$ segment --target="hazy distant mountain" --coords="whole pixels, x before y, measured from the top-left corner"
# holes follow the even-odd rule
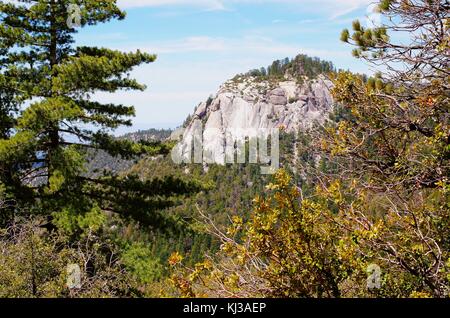
[[[119,157],[113,157],[105,152],[100,150],[98,151],[93,151],[92,158],[89,162],[87,167],[89,175],[98,175],[104,173],[105,171],[115,173],[126,170],[130,168],[142,158],[138,158],[134,160],[125,160]],[[141,130],[133,133],[129,133],[122,136],[118,137],[118,139],[126,139],[134,141],[163,141],[170,137],[172,130],[164,129],[150,129],[148,130]]]
[[[166,139],[171,136],[172,130],[166,129],[155,129],[151,128],[153,129],[144,130],[140,130],[136,132],[130,133],[128,133],[118,138],[123,138],[128,139],[134,141],[139,141],[143,140],[146,141],[150,141],[154,140],[157,141],[161,141]]]

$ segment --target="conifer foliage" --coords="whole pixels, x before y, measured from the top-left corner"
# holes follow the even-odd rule
[[[19,203],[28,204],[27,210],[37,209],[54,212],[66,208],[76,211],[87,211],[94,205],[113,212],[126,213],[126,198],[133,198],[133,202],[145,208],[151,203],[156,203],[156,207],[169,205],[170,200],[161,199],[167,194],[173,195],[189,193],[198,187],[193,183],[186,184],[178,180],[156,180],[152,185],[158,191],[150,191],[134,177],[127,180],[125,186],[120,185],[123,180],[114,176],[105,177],[100,180],[85,177],[85,154],[87,149],[101,149],[112,155],[129,159],[142,154],[166,154],[170,147],[158,142],[135,142],[115,139],[109,134],[120,125],[131,125],[131,118],[135,113],[133,106],[98,103],[92,99],[93,94],[100,92],[112,93],[121,90],[144,90],[145,86],[129,76],[135,66],[154,62],[157,56],[139,51],[126,53],[105,48],[76,46],[74,36],[80,28],[125,18],[125,13],[119,9],[115,0],[85,0],[79,1],[59,0],[22,0],[17,1],[0,1],[0,158],[1,182]],[[167,188],[174,184],[178,187],[172,191]],[[157,195],[158,199],[148,197]]]

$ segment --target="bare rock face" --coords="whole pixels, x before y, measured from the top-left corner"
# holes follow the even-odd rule
[[[288,100],[286,96],[287,95],[285,90],[282,88],[280,87],[273,90],[269,93],[269,103],[275,105],[286,105],[288,102]]]
[[[226,82],[220,88],[216,95],[206,102],[201,103],[197,108],[191,121],[184,132],[182,141],[184,145],[180,148],[184,156],[189,156],[188,149],[196,137],[203,139],[203,150],[213,152],[216,163],[220,163],[224,156],[227,138],[242,139],[248,137],[248,132],[264,129],[282,128],[288,132],[294,132],[308,128],[316,121],[322,123],[333,108],[333,99],[330,93],[333,84],[322,75],[313,80],[307,80],[302,84],[288,80],[278,82],[261,80],[250,76],[242,76]],[[203,127],[203,136],[198,136],[198,126]]]

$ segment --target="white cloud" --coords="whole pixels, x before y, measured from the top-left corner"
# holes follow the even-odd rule
[[[275,41],[271,38],[260,36],[246,36],[239,38],[209,37],[210,36],[198,36],[196,37],[187,37],[169,41],[140,43],[125,47],[117,47],[118,50],[133,51],[137,49],[160,56],[165,56],[174,54],[197,53],[210,53],[230,55],[240,57],[251,56],[255,61],[259,57],[269,57],[273,59],[281,58],[287,56],[292,57],[300,53],[316,56],[326,59],[331,59],[349,56],[348,50],[339,51],[333,50],[326,50],[310,49],[297,45],[293,45]]]
[[[213,51],[225,51],[228,47],[225,39],[219,38],[215,38],[204,36],[198,36],[196,37],[188,37],[181,39],[172,41],[168,41],[151,44],[146,43],[144,46],[144,50],[158,54],[182,53],[191,52],[197,52],[204,51],[202,52]],[[143,50],[142,45],[139,49]]]
[[[263,4],[268,3],[289,4],[308,11],[321,11],[331,16],[331,18],[336,18],[349,13],[360,8],[369,6],[375,0],[118,0],[119,5],[123,8],[144,7],[169,6],[173,5],[194,6],[210,10],[224,10],[234,4]]]
[[[146,7],[167,6],[174,5],[178,5],[195,6],[204,8],[210,10],[223,10],[224,8],[223,1],[219,0],[118,0],[118,4],[123,8]]]

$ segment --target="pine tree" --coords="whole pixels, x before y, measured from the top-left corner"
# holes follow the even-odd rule
[[[145,86],[130,78],[129,73],[134,67],[155,61],[156,56],[138,51],[126,53],[105,48],[76,46],[74,39],[78,27],[85,27],[125,18],[125,13],[118,8],[115,0],[22,0],[14,2],[0,0],[0,121],[0,157],[1,181],[14,196],[17,202],[26,205],[29,211],[38,210],[46,213],[67,210],[78,212],[88,211],[95,205],[105,210],[133,216],[159,226],[164,218],[157,214],[157,210],[174,203],[172,196],[189,193],[198,189],[197,183],[186,183],[174,178],[143,183],[132,177],[125,179],[113,175],[98,179],[88,178],[84,172],[85,154],[90,149],[101,149],[112,155],[128,159],[145,154],[155,155],[168,153],[169,149],[167,145],[155,142],[135,142],[115,139],[110,135],[111,131],[122,125],[131,126],[130,118],[136,113],[131,106],[98,103],[90,98],[96,92],[115,92],[119,90],[144,90]],[[16,113],[19,108],[25,109],[20,113]]]

